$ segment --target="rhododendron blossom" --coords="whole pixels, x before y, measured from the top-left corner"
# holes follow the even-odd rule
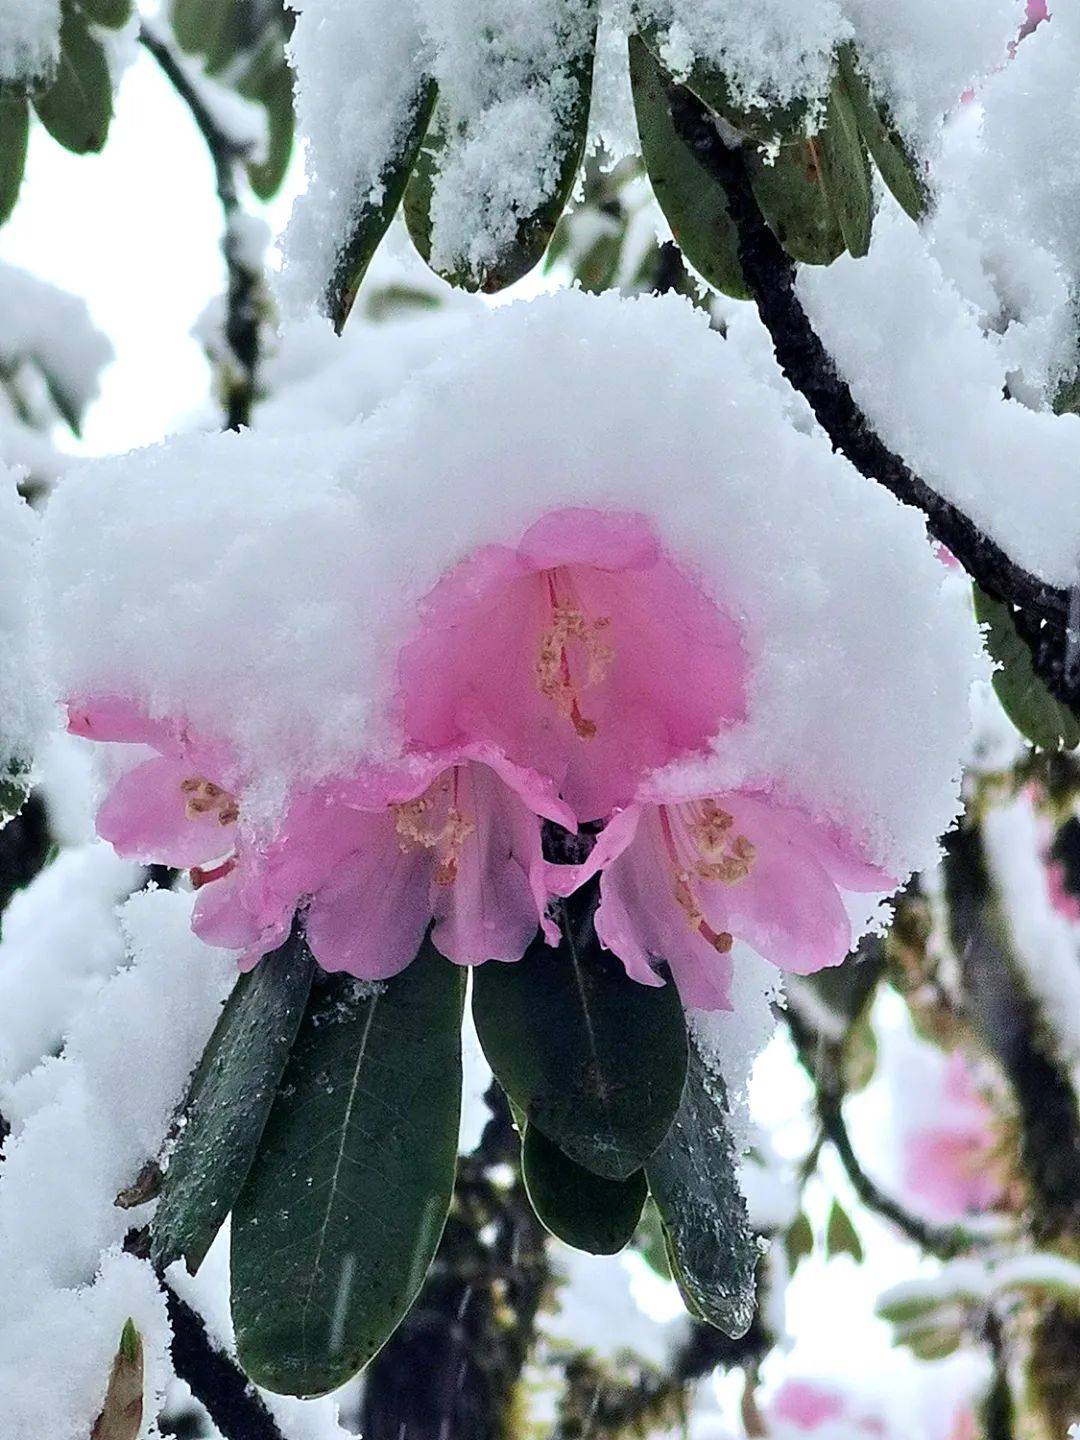
[[[666,798],[635,803],[613,815],[584,864],[550,871],[552,887],[566,894],[601,872],[601,900],[596,917],[596,932],[602,943],[621,958],[630,976],[644,984],[660,985],[657,964],[667,962],[686,1004],[705,1009],[730,1009],[731,950],[737,938],[782,969],[805,974],[842,962],[851,947],[851,924],[840,891],[879,892],[894,884],[881,869],[864,861],[846,835],[763,793],[738,792],[695,799],[674,793]]]
[[[834,1436],[884,1437],[888,1432],[879,1416],[866,1412],[852,1398],[839,1390],[816,1381],[793,1379],[787,1381],[778,1389],[768,1408],[769,1434],[786,1433],[790,1430],[801,1433],[821,1433]]]
[[[242,951],[245,969],[285,937],[298,906],[306,912],[306,938],[321,967],[370,980],[383,980],[401,971],[414,957],[432,920],[432,942],[449,960],[465,965],[519,959],[542,925],[551,939],[555,929],[544,914],[547,897],[540,828],[541,817],[574,829],[575,817],[556,795],[550,781],[511,763],[490,746],[475,745],[434,757],[413,757],[396,765],[366,768],[350,780],[331,782],[296,797],[268,853],[239,861],[235,873],[199,898],[192,924],[206,942]]]
[[[1001,1204],[1006,1183],[993,1121],[993,1111],[979,1091],[962,1051],[953,1051],[948,1058],[941,1097],[941,1122],[913,1130],[904,1140],[904,1188],[930,1217],[945,1223],[990,1210]]]
[[[553,777],[568,805],[584,820],[600,819],[630,801],[643,774],[689,752],[701,751],[719,730],[743,716],[744,663],[737,626],[662,549],[650,523],[638,514],[569,508],[551,512],[528,528],[516,546],[488,544],[446,575],[425,600],[422,628],[401,654],[400,667],[402,719],[411,742],[428,749],[483,740],[499,746],[512,760]]]
[[[228,745],[194,737],[183,721],[152,719],[142,707],[127,699],[106,696],[73,701],[68,705],[68,729],[74,734],[93,740],[150,747],[157,754],[134,765],[115,781],[97,815],[97,832],[112,844],[120,855],[145,863],[160,863],[190,870],[196,887],[231,870],[239,816],[234,762]]]

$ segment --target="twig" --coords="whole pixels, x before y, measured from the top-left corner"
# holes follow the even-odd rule
[[[202,1318],[165,1283],[164,1290],[172,1336],[171,1355],[176,1374],[188,1384],[194,1396],[204,1407],[224,1440],[286,1440],[264,1402],[236,1364],[213,1344],[208,1335]]]
[[[144,22],[139,31],[139,42],[153,56],[178,95],[186,105],[205,142],[214,168],[217,194],[225,220],[222,248],[227,274],[225,338],[237,371],[236,378],[227,378],[225,399],[227,428],[237,430],[249,424],[256,391],[256,376],[260,354],[260,294],[263,278],[245,262],[237,222],[243,214],[237,177],[239,168],[248,151],[222,128],[169,44]]]
[[[800,1014],[791,1002],[781,1012],[791,1033],[801,1062],[813,1083],[817,1114],[823,1133],[832,1145],[859,1200],[868,1208],[893,1224],[924,1251],[943,1259],[949,1259],[978,1247],[983,1239],[957,1226],[935,1226],[908,1211],[877,1184],[864,1170],[854,1149],[843,1114],[844,1091],[838,1060],[831,1048]]]
[[[1055,695],[1080,716],[1080,666],[1069,640],[1070,591],[1049,586],[1019,566],[959,508],[936,492],[883,443],[858,405],[812,326],[795,290],[796,267],[767,224],[752,191],[743,148],[728,147],[707,109],[684,87],[674,85],[668,90],[673,124],[705,168],[725,189],[729,214],[736,229],[744,277],[770,336],[782,371],[793,387],[803,394],[834,447],[864,475],[925,514],[930,532],[954,554],[987,593],[1019,609],[1016,627],[1032,653],[1036,669]]]

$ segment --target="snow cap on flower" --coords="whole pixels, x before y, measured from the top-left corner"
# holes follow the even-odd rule
[[[600,819],[631,800],[643,775],[686,752],[701,751],[720,729],[743,717],[744,662],[735,624],[662,551],[652,525],[642,514],[567,507],[548,513],[530,526],[515,544],[482,546],[442,579],[425,601],[419,632],[402,651],[400,666],[404,730],[411,741],[431,748],[478,740],[496,743],[512,758],[554,778],[565,799],[582,820]]]
[[[191,734],[225,742],[251,784],[236,798],[251,833],[272,833],[282,818],[281,798],[428,743],[405,733],[402,678],[444,578],[451,601],[470,557],[501,555],[543,599],[535,574],[552,558],[586,560],[627,605],[667,598],[671,679],[652,691],[660,721],[636,765],[678,749],[658,774],[671,794],[705,797],[766,794],[851,842],[855,854],[899,880],[936,858],[938,837],[956,815],[970,680],[985,671],[973,618],[942,602],[942,575],[919,517],[856,473],[822,435],[793,427],[780,372],[770,376],[680,297],[627,299],[566,292],[482,314],[458,333],[452,352],[415,371],[397,394],[355,425],[293,436],[198,436],[73,468],[45,514],[46,607],[56,675],[67,695],[128,695],[186,720]],[[512,658],[518,695],[563,727],[573,754],[603,754],[603,720],[623,724],[624,692],[612,691],[611,714],[596,706],[620,676],[619,639],[589,626],[618,613],[607,597],[519,632],[498,603],[499,633],[514,651],[483,650],[485,678]],[[608,547],[619,525],[656,547],[650,583],[620,585],[630,568],[596,566],[598,533]],[[469,647],[455,644],[442,674],[429,676],[439,724],[473,714],[461,687]],[[546,518],[567,511],[603,516],[576,551],[537,549]],[[741,657],[738,690],[704,662],[719,634],[737,635]],[[560,663],[541,667],[553,700],[539,690],[539,642],[549,631],[554,658],[565,640],[573,695],[563,687]],[[653,664],[655,632],[635,623],[624,663]],[[484,678],[480,709],[503,720],[497,686]],[[588,795],[584,764],[554,779]],[[572,729],[575,694],[581,718],[599,727],[590,741]],[[706,720],[702,696],[721,713]],[[522,742],[514,723],[503,740]]]

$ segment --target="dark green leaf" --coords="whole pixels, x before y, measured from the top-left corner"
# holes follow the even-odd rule
[[[480,1041],[497,1079],[534,1124],[570,1158],[608,1179],[626,1179],[638,1169],[663,1140],[682,1096],[687,1044],[682,1008],[674,984],[653,988],[628,979],[620,962],[599,945],[592,922],[597,893],[594,883],[560,906],[563,939],[555,950],[538,937],[521,961],[512,965],[487,964],[476,970],[472,1005]]]
[[[865,256],[869,250],[873,215],[873,201],[870,165],[851,102],[840,79],[837,75],[833,81],[827,104],[825,125],[819,136],[822,182],[840,226],[848,252],[857,258]]]
[[[826,1255],[828,1259],[843,1254],[849,1254],[858,1264],[865,1258],[861,1241],[850,1218],[838,1202],[834,1200],[830,1210],[826,1232]]]
[[[25,167],[29,129],[29,108],[27,100],[22,95],[0,95],[0,225],[8,219],[17,201]]]
[[[927,211],[928,191],[918,168],[880,106],[875,102],[868,85],[858,68],[856,53],[849,43],[839,49],[839,74],[863,138],[885,183],[903,209],[915,220],[920,220]]]
[[[534,210],[519,218],[514,237],[500,252],[476,267],[436,271],[458,288],[495,294],[526,275],[542,258],[566,206],[581,165],[587,136],[592,86],[597,18],[597,0],[562,0],[567,10],[579,10],[588,39],[580,51],[568,57],[563,67],[567,86],[572,92],[559,141],[554,182]],[[415,246],[427,263],[431,264],[431,208],[434,194],[441,181],[439,170],[441,155],[468,141],[468,119],[453,127],[441,107],[432,125],[431,143],[426,146],[405,196],[405,215]]]
[[[645,43],[637,35],[629,38],[630,75],[642,153],[656,198],[688,263],[710,284],[734,298],[749,299],[738,256],[737,234],[728,214],[725,192],[680,138],[673,123],[670,102],[679,87],[667,76]]]
[[[297,927],[285,943],[239,979],[227,1001],[192,1080],[183,1111],[186,1120],[164,1177],[161,1200],[152,1223],[151,1257],[160,1268],[183,1256],[190,1272],[195,1273],[247,1177],[306,1005],[315,964]]]
[[[338,254],[325,296],[325,309],[339,335],[347,319],[368,266],[402,199],[409,176],[417,162],[421,144],[428,129],[437,96],[437,85],[429,76],[419,76],[409,110],[409,122],[401,128],[398,149],[387,160],[380,177],[381,198],[377,201],[364,200],[351,218],[349,232]]]
[[[785,1248],[789,1272],[793,1273],[802,1259],[812,1254],[814,1246],[814,1237],[812,1228],[805,1212],[800,1211],[787,1232],[785,1239]]]
[[[522,1171],[529,1199],[539,1219],[555,1236],[578,1249],[595,1254],[615,1254],[628,1244],[638,1224],[647,1194],[645,1175],[640,1169],[626,1180],[613,1180],[595,1175],[568,1158],[534,1126],[527,1126],[522,1149]]]
[[[651,1193],[665,1229],[672,1271],[689,1310],[735,1339],[746,1333],[754,1314],[754,1275],[758,1252],[737,1178],[737,1157],[728,1126],[727,1103],[722,1080],[706,1064],[693,1041],[682,1102],[666,1139],[645,1166]]]
[[[806,263],[830,265],[845,249],[844,235],[823,183],[821,142],[817,136],[781,146],[774,158],[758,153],[748,156],[748,169],[755,196],[768,223],[785,249],[795,259]]]
[[[34,97],[34,107],[39,118],[51,135],[68,150],[80,154],[99,152],[105,145],[112,113],[112,95],[111,80],[103,47],[90,33],[85,19],[79,11],[69,6],[63,12],[60,34],[60,56],[56,73],[50,85]]]
[[[260,199],[267,200],[275,194],[284,180],[292,153],[295,126],[292,77],[280,44],[273,45],[276,63],[268,72],[263,67],[240,87],[241,93],[260,102],[265,107],[267,126],[266,159],[248,165],[248,176],[254,192]]]
[[[662,1222],[654,1201],[649,1196],[645,1203],[637,1231],[632,1242],[634,1249],[640,1253],[653,1271],[665,1280],[671,1280],[672,1274],[668,1254],[667,1242]]]
[[[1080,745],[1080,723],[1070,710],[1054,697],[1034,670],[1030,651],[1018,634],[1009,608],[974,586],[975,613],[978,620],[989,627],[986,644],[990,655],[1000,667],[993,676],[993,684],[999,700],[1014,725],[1038,748],[1048,750],[1073,749]]]
[[[128,22],[132,12],[132,0],[78,0],[83,12],[90,21],[111,28],[119,28]]]
[[[434,1256],[450,1204],[456,1159],[461,1087],[461,1026],[466,974],[425,944],[411,965],[375,993],[346,976],[318,976],[251,1173],[234,1207],[232,1234],[232,1310],[241,1364],[253,1381],[274,1391],[297,1395],[320,1395],[340,1385],[374,1357],[410,1307]]]

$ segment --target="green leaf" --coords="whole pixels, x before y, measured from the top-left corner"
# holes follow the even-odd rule
[[[736,299],[750,299],[738,255],[737,233],[728,213],[725,192],[679,137],[672,119],[671,102],[680,89],[663,70],[641,37],[629,36],[630,77],[642,153],[656,199],[686,260],[708,283]]]
[[[789,1273],[793,1273],[802,1259],[807,1257],[813,1253],[814,1245],[813,1229],[805,1212],[800,1211],[785,1235],[785,1248]]]
[[[559,68],[565,72],[565,85],[558,88],[570,92],[553,167],[555,175],[538,205],[529,213],[519,217],[514,237],[496,254],[473,268],[434,269],[451,284],[467,290],[494,294],[519,280],[540,262],[568,202],[582,162],[588,129],[597,25],[597,0],[563,0],[564,10],[581,12],[587,42]],[[432,206],[434,195],[441,182],[440,159],[469,140],[468,118],[454,126],[441,106],[432,125],[432,133],[405,196],[405,215],[415,247],[430,266],[432,254]],[[521,63],[527,62],[527,56],[514,56]]]
[[[111,28],[120,28],[130,19],[132,11],[132,0],[79,0],[80,6],[89,21]]]
[[[864,1256],[863,1247],[857,1231],[847,1213],[834,1198],[829,1214],[826,1232],[826,1257],[830,1259],[842,1254],[849,1254],[857,1263],[862,1264]]]
[[[511,965],[485,964],[474,973],[473,1008],[479,1039],[497,1080],[537,1127],[569,1157],[599,1175],[623,1181],[641,1167],[663,1139],[680,1102],[686,1068],[687,1043],[682,1008],[674,984],[652,988],[629,979],[619,961],[599,945],[592,922],[598,886],[591,884],[560,905],[561,944],[554,950],[539,935],[520,962]]]
[[[412,1304],[434,1256],[450,1204],[455,1169],[461,1092],[461,1027],[466,972],[444,960],[427,941],[411,965],[375,992],[347,976],[318,976],[248,1181],[234,1206],[232,1233],[232,1309],[240,1361],[252,1381],[273,1391],[307,1396],[325,1393],[346,1381],[378,1352]]]
[[[918,221],[925,215],[929,201],[928,190],[918,168],[883,109],[876,103],[867,83],[860,72],[854,47],[850,43],[839,47],[839,76],[862,136],[885,183],[898,202],[911,218]]]
[[[349,232],[339,251],[325,295],[325,307],[337,333],[341,333],[372,257],[401,202],[409,176],[417,162],[421,145],[430,123],[437,96],[437,85],[429,75],[418,76],[409,109],[407,123],[400,128],[398,149],[387,159],[380,176],[381,197],[378,201],[364,200],[351,218]]]
[[[869,161],[850,100],[840,79],[837,75],[833,81],[826,108],[826,122],[819,136],[822,182],[840,226],[848,252],[857,258],[865,256],[869,250],[873,216],[873,199]]]
[[[615,1254],[629,1243],[637,1227],[648,1192],[644,1172],[639,1170],[624,1181],[600,1177],[571,1160],[533,1125],[526,1128],[522,1150],[522,1170],[528,1196],[538,1218],[553,1235],[575,1248],[595,1254]]]
[[[0,95],[0,224],[4,223],[13,211],[18,198],[25,167],[29,130],[29,105],[24,95]]]
[[[1008,606],[993,600],[976,585],[974,591],[975,614],[978,620],[989,627],[986,642],[990,656],[1000,667],[993,676],[993,685],[1002,706],[1015,726],[1037,748],[1051,751],[1075,749],[1080,743],[1080,723],[1070,710],[1053,696],[1034,670],[1030,652],[1018,633]]]
[[[152,1223],[151,1256],[160,1269],[182,1256],[192,1274],[197,1270],[248,1175],[307,1002],[315,966],[298,926],[284,944],[238,980],[224,1007],[195,1074],[182,1112],[186,1119],[163,1179],[162,1197]]]
[[[748,170],[755,197],[768,223],[789,255],[803,263],[830,265],[845,249],[844,235],[823,183],[821,139],[814,136],[781,146],[774,158],[758,153],[748,154]]]
[[[77,154],[96,153],[102,149],[106,140],[112,113],[112,93],[111,80],[103,47],[91,34],[83,14],[69,5],[63,11],[60,34],[60,56],[56,73],[50,85],[34,97],[34,107],[39,118],[51,135],[67,149]]]
[[[633,1246],[643,1257],[652,1270],[663,1279],[672,1280],[672,1273],[668,1255],[667,1241],[661,1220],[654,1201],[649,1196],[645,1203],[637,1231],[632,1242]]]
[[[280,43],[272,42],[270,48],[275,62],[270,69],[261,57],[249,76],[239,87],[240,93],[261,103],[266,111],[267,129],[267,146],[265,160],[248,164],[247,171],[252,188],[259,199],[268,200],[276,193],[285,178],[292,155],[295,125],[292,76]]]
[[[754,1274],[759,1253],[738,1183],[736,1153],[728,1125],[726,1096],[721,1078],[708,1067],[693,1040],[682,1102],[666,1139],[645,1166],[650,1189],[665,1229],[673,1274],[690,1311],[735,1339],[748,1330],[754,1314]]]

